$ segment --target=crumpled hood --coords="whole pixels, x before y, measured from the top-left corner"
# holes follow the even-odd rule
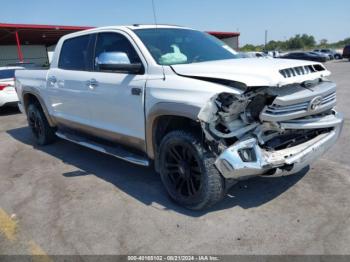
[[[176,73],[183,76],[191,77],[208,78],[230,80],[240,82],[250,87],[259,86],[281,86],[296,83],[301,83],[314,80],[318,78],[329,76],[330,72],[320,63],[316,62],[300,60],[282,59],[243,58],[241,59],[234,59],[215,61],[186,64],[173,65],[171,66]]]

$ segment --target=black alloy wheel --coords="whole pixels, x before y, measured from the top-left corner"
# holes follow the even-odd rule
[[[168,181],[176,191],[181,197],[186,198],[195,196],[198,192],[201,186],[202,182],[202,178],[199,163],[192,149],[185,143],[178,142],[170,145],[166,148],[165,153],[165,157],[166,161],[165,166],[165,171],[168,177]]]
[[[50,126],[40,106],[34,103],[33,103],[28,106],[27,113],[28,124],[32,132],[35,142],[39,145],[46,145],[52,143],[55,139],[56,138],[55,133],[55,129]]]
[[[208,208],[222,199],[225,192],[225,181],[217,169],[214,164],[216,157],[209,151],[203,145],[202,141],[199,136],[189,131],[181,130],[174,130],[167,134],[163,139],[160,145],[159,152],[157,157],[159,162],[159,170],[162,182],[171,198],[179,204],[193,210],[198,210]]]
[[[37,111],[30,111],[28,115],[28,117],[29,125],[35,138],[38,139],[40,139],[43,135],[44,131],[43,129],[43,125],[42,121],[39,116]]]

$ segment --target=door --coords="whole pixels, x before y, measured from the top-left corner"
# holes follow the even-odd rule
[[[96,85],[89,91],[91,96],[91,122],[94,127],[102,131],[100,135],[112,140],[134,146],[140,149],[144,148],[145,133],[144,114],[144,91],[146,80],[146,76],[144,73],[140,74],[132,74],[109,71],[101,71],[97,66],[98,57],[104,52],[121,52],[127,55],[131,63],[142,63],[139,55],[131,42],[125,34],[113,32],[98,33],[96,44],[94,58],[94,72],[91,76],[91,80]]]
[[[88,81],[91,77],[91,72],[93,68],[93,48],[96,37],[95,33],[72,38],[65,40],[61,48],[58,66],[59,67],[50,69],[47,78],[48,99],[50,102],[51,113],[60,121],[66,122],[67,121],[83,125],[90,125],[90,110],[89,106],[90,100],[89,91],[91,87]]]

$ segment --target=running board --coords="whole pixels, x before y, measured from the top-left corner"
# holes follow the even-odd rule
[[[143,166],[149,166],[149,162],[146,158],[130,152],[120,146],[109,146],[100,144],[94,141],[88,140],[87,138],[71,134],[59,132],[56,132],[56,135],[60,138],[80,145],[94,150],[100,152],[107,154],[126,161],[135,164]]]

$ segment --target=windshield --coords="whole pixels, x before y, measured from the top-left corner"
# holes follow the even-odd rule
[[[185,64],[200,62],[219,60],[238,58],[236,52],[221,41],[211,35],[198,31],[186,29],[160,28],[155,29],[139,29],[133,30],[145,45],[158,64],[162,65]]]

